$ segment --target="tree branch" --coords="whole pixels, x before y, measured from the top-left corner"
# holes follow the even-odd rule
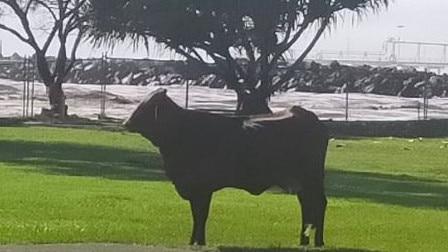
[[[330,17],[325,17],[322,21],[321,25],[313,39],[297,60],[290,66],[285,74],[281,76],[281,77],[271,88],[270,92],[272,93],[278,90],[288,79],[292,77],[295,71],[300,64],[302,62],[318,41],[321,36],[327,27],[328,23],[329,23]]]
[[[79,2],[78,0],[76,4],[75,2],[75,6],[66,13],[65,16],[69,16],[74,14],[74,13],[79,11],[84,5],[86,2],[86,0],[80,0]]]
[[[196,48],[204,50],[206,54],[210,56],[216,64],[221,65],[224,70],[223,72],[219,72],[215,69],[210,67],[204,60],[203,65],[205,65],[215,73],[219,75],[224,79],[230,81],[235,82],[238,80],[238,76],[235,74],[238,74],[240,78],[246,75],[243,69],[232,57],[229,52],[229,48],[218,53],[217,51],[212,49],[209,45],[204,44],[198,45],[197,43]],[[199,60],[195,58],[189,53],[184,51],[182,52],[186,54],[181,54],[188,59],[194,59],[197,61]],[[229,79],[227,75],[232,75]],[[221,63],[226,61],[226,64]],[[227,83],[231,86],[233,84]],[[172,46],[169,47],[173,48]]]
[[[268,68],[272,70],[275,66],[280,58],[293,44],[297,42],[297,41],[302,35],[305,30],[309,27],[310,23],[311,22],[307,20],[309,19],[305,19],[302,23],[299,30],[293,36],[288,42],[285,37],[285,39],[282,44],[278,46],[278,48],[273,55],[273,59],[272,57],[271,62],[268,67]]]
[[[255,52],[253,48],[253,45],[251,45],[251,42],[246,39],[245,39],[243,47],[249,60],[248,67],[246,75],[248,77],[253,77],[249,79],[245,78],[245,81],[249,83],[254,86],[255,86],[256,78],[256,63]]]
[[[28,39],[23,36],[18,32],[16,30],[9,27],[5,25],[1,24],[0,25],[0,29],[7,31],[15,36],[22,41],[28,44],[29,43]]]
[[[23,37],[25,36],[17,36],[18,32],[11,32],[20,39],[31,46],[36,50],[40,50],[40,49],[30,28],[30,25],[28,20],[26,14],[20,7],[17,2],[18,1],[9,1],[5,0],[7,1],[0,1],[1,2],[5,3],[7,5],[12,9],[14,13],[19,19],[25,32],[28,37],[28,38]],[[23,40],[20,38],[26,38]]]
[[[46,2],[39,0],[33,0],[38,4],[39,4],[50,13],[50,14],[54,20],[57,20],[56,14],[55,13],[52,9]]]
[[[59,20],[55,20],[53,27],[45,42],[44,43],[43,48],[42,46],[42,51],[45,52],[47,51],[50,45],[54,38],[56,33],[58,30],[60,25],[62,25],[60,21]]]
[[[176,51],[175,52],[183,56],[187,59],[187,61],[189,60],[193,62],[195,62],[201,65],[206,68],[210,69],[209,65],[205,62],[204,61],[194,57],[189,53],[187,52],[183,49],[179,47],[170,47],[172,48]]]
[[[66,67],[65,71],[64,76],[68,74],[69,72],[73,67],[75,63],[76,59],[76,53],[77,51],[83,35],[83,31],[80,30],[78,33],[73,45],[72,46],[71,54],[69,63]]]
[[[24,14],[27,16],[31,6],[33,2],[33,0],[29,0],[25,8]]]
[[[207,64],[203,58],[198,52],[195,48],[191,48],[192,52],[196,57],[196,58],[204,64]]]

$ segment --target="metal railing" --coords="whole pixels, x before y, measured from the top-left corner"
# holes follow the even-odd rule
[[[91,92],[97,92],[98,95],[91,98],[85,98],[69,97],[68,102],[77,103],[72,106],[84,106],[97,109],[97,119],[104,119],[115,115],[112,111],[117,105],[116,97],[119,97],[121,94],[114,93],[116,89],[109,88],[109,85],[118,84],[123,84],[125,78],[129,84],[139,77],[141,72],[148,71],[154,67],[154,61],[148,60],[140,60],[135,63],[135,69],[130,69],[128,72],[124,71],[120,73],[113,69],[113,65],[118,62],[137,61],[133,59],[123,59],[111,58],[104,54],[102,58],[79,60],[79,68],[75,68],[68,78],[74,80],[77,75],[86,74],[91,69],[96,81],[94,85],[99,89],[91,89]],[[42,86],[36,73],[35,64],[32,58],[27,58],[20,61],[10,61],[9,65],[5,63],[2,66],[13,66],[21,68],[21,78],[19,81],[23,82],[21,97],[22,117],[30,117],[34,116],[36,94],[35,89],[36,84]],[[204,93],[198,94],[199,89],[195,87],[191,87],[183,85],[182,97],[178,97],[179,104],[185,104],[185,107],[207,110],[223,110],[227,111],[234,108],[228,105],[230,99],[234,99],[236,104],[236,96],[228,90],[223,90],[218,92],[226,93],[226,97],[214,94],[214,97],[225,100],[226,106],[222,106],[223,102],[217,105],[213,98]],[[357,107],[357,101],[358,97],[351,93],[346,89],[339,96],[345,99],[343,103],[337,105],[340,109],[337,116],[329,115],[325,118],[339,120],[359,120],[359,116],[361,109]],[[428,93],[425,86],[424,95],[420,98],[411,100],[405,105],[406,109],[414,111],[415,115],[411,117],[417,120],[425,120],[435,118],[435,108],[430,98],[428,99]],[[289,99],[287,102],[283,102],[282,106],[291,105],[301,105],[312,110],[327,109],[319,107],[322,100],[306,103],[301,103],[302,95],[298,94],[296,98]],[[121,108],[125,106],[131,111],[138,101],[134,99],[127,102],[130,104],[120,104]],[[143,93],[138,97],[142,97],[153,88],[158,88],[152,86],[147,88],[134,89]],[[41,90],[38,97],[42,104],[46,98],[44,93]],[[448,118],[448,108],[445,107],[441,109],[447,111],[445,118]],[[437,118],[444,117],[444,113],[438,113]],[[330,110],[336,107],[335,105],[330,105]],[[158,74],[154,69],[154,76]],[[448,106],[448,101],[445,105],[439,106]],[[193,81],[188,81],[184,83],[190,83]],[[123,76],[116,76],[121,73]],[[200,92],[207,92],[201,89]],[[367,111],[363,107],[362,111]],[[81,66],[87,66],[82,69]],[[142,82],[148,82],[144,79]],[[78,87],[82,87],[81,83]]]

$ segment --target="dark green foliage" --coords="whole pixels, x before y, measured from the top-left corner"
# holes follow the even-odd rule
[[[213,61],[214,72],[226,81],[229,87],[235,90],[241,99],[247,92],[264,100],[281,87],[309,52],[330,23],[334,22],[343,10],[361,15],[369,11],[376,11],[383,6],[388,6],[389,0],[221,0],[92,0],[92,22],[91,37],[99,44],[105,43],[111,45],[128,38],[132,38],[135,44],[142,39],[147,47],[149,38],[163,44],[168,48],[184,56],[188,61],[202,64],[206,67],[211,67],[205,56]],[[273,84],[274,69],[290,47],[298,42],[304,32],[316,28],[315,35],[302,54],[285,74]]]
[[[92,0],[95,28],[95,38],[114,39],[122,39],[128,36],[136,36],[153,37],[159,42],[163,42],[173,49],[180,47],[198,47],[211,53],[226,57],[227,52],[230,47],[251,47],[265,50],[270,54],[274,54],[275,49],[283,42],[278,36],[296,32],[301,28],[307,26],[311,23],[325,19],[334,18],[338,12],[345,9],[359,13],[369,9],[377,10],[382,4],[388,5],[388,0],[349,0],[341,0],[337,1],[319,0],[308,1],[298,0],[293,1],[279,0],[172,0]]]

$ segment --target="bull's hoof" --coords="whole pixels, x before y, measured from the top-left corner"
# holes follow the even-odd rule
[[[202,241],[190,240],[189,245],[192,246],[197,246],[199,247],[204,246],[206,245],[205,241]]]
[[[197,244],[190,244],[190,249],[194,251],[203,251],[204,249],[205,248],[206,248],[205,244],[201,245]]]
[[[322,241],[317,241],[316,239],[315,243],[315,247],[323,247],[324,246],[324,242]]]
[[[302,236],[300,239],[300,246],[308,246],[310,242],[310,238],[305,236]]]

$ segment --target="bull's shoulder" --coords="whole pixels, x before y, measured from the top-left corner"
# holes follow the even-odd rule
[[[227,117],[222,115],[192,110],[185,110],[180,115],[175,118],[170,126],[164,129],[169,132],[170,138],[172,139],[171,144],[176,148],[182,146],[182,148],[186,148],[193,150],[196,148],[208,148],[206,146],[212,146],[218,143],[228,143],[235,142],[239,135],[240,135],[243,122],[240,118]]]

